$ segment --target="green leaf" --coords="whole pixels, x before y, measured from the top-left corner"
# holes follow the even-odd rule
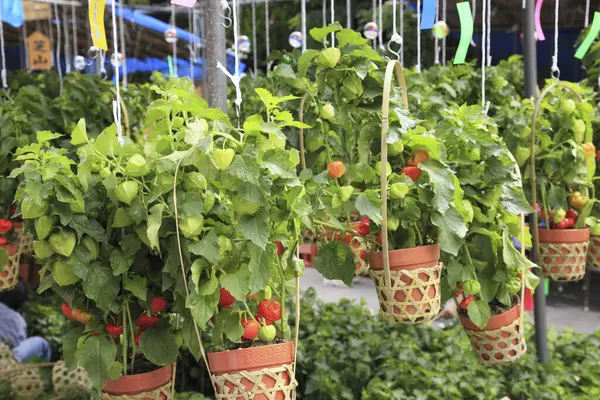
[[[119,292],[120,286],[119,284],[120,278],[113,276],[112,270],[108,267],[96,263],[91,265],[87,279],[83,283],[83,290],[85,294],[89,299],[94,300],[99,308],[105,311],[109,311],[111,303],[116,299]]]
[[[221,274],[220,279],[221,285],[226,289],[237,299],[243,300],[249,292],[250,288],[250,281],[252,274],[249,269],[247,264],[243,264],[238,270],[233,273],[225,274]]]
[[[312,28],[309,32],[311,37],[316,41],[322,44],[327,35],[331,34],[331,33],[340,31],[343,28],[337,23],[323,27],[317,28]]]
[[[312,49],[308,49],[299,57],[298,64],[298,75],[302,77],[306,75],[306,72],[311,61],[320,54],[320,52],[316,50]]]
[[[533,210],[529,204],[524,194],[522,189],[512,186],[504,185],[502,188],[503,192],[501,197],[501,201],[502,205],[506,210],[510,214],[528,214],[533,212]]]
[[[216,276],[216,268],[212,267],[209,278],[200,284],[196,281],[197,290],[200,295],[208,295],[213,293],[217,290],[219,281]]]
[[[431,216],[431,220],[434,225],[440,228],[439,243],[442,250],[455,256],[457,255],[468,230],[466,226],[462,215],[454,208],[450,208],[443,214],[436,213]]]
[[[116,135],[116,126],[117,125],[113,124],[105,129],[97,138],[95,144],[96,149],[101,153],[105,155],[115,155],[115,150],[119,145]]]
[[[121,375],[123,371],[123,365],[120,361],[115,361],[109,371],[109,379],[112,380],[117,380]]]
[[[191,295],[186,298],[186,306],[190,311],[194,319],[201,329],[206,329],[206,324],[214,314],[219,301],[220,294],[217,290],[213,294],[205,296],[200,296],[194,291]]]
[[[381,216],[381,201],[374,192],[371,191],[370,193],[364,193],[359,195],[355,201],[355,205],[358,211],[361,215],[368,216],[374,223],[380,224],[382,219]]]
[[[160,328],[158,329],[147,329],[142,335],[140,339],[140,347],[145,356],[149,361],[158,366],[164,366],[176,363],[179,352],[176,340],[173,334],[169,332],[168,328]]]
[[[65,364],[69,370],[75,369],[77,365],[76,355],[77,347],[78,342],[80,338],[84,333],[84,328],[81,326],[75,326],[67,331],[62,338],[62,352]]]
[[[126,257],[121,249],[114,249],[110,254],[109,260],[112,271],[114,276],[119,276],[127,272],[132,266],[134,261],[132,257]]]
[[[155,204],[150,210],[150,214],[148,217],[147,237],[150,243],[152,249],[160,252],[160,246],[159,242],[158,233],[162,223],[162,217],[164,209],[164,204]]]
[[[244,332],[244,329],[241,324],[239,315],[234,313],[230,313],[227,317],[224,322],[223,331],[228,339],[234,343],[239,342]]]
[[[350,286],[354,278],[356,270],[353,254],[350,247],[339,241],[330,241],[320,248],[314,263],[316,269],[327,279],[341,279],[346,285]]]
[[[86,127],[85,119],[81,118],[72,132],[71,137],[71,144],[74,146],[85,143],[88,143],[89,141],[87,134]]]
[[[428,160],[420,165],[421,170],[427,172],[434,189],[434,195],[432,205],[437,211],[443,214],[448,210],[453,202],[455,207],[462,207],[463,190],[458,182],[450,169],[439,162],[435,160]]]
[[[136,275],[132,277],[127,276],[124,278],[123,283],[124,289],[130,292],[135,296],[144,302],[147,300],[147,282],[146,278]]]
[[[195,327],[194,321],[188,310],[184,317],[183,323],[183,327],[182,331],[184,342],[190,352],[198,362],[201,356],[201,352],[199,344]]]
[[[485,301],[481,300],[476,300],[469,303],[467,308],[468,316],[471,321],[477,326],[482,329],[487,325],[491,312],[489,304]]]
[[[269,257],[269,250],[271,250],[271,254],[276,254],[274,249],[270,249],[271,245],[269,247],[266,252],[259,247],[253,244],[249,244],[248,246],[250,254],[250,270],[252,274],[250,282],[250,289],[251,293],[256,293],[266,287],[271,277],[271,273]]]
[[[53,226],[53,218],[47,215],[43,215],[35,220],[35,228],[38,238],[38,240],[42,240],[47,238],[50,234],[52,230]]]
[[[266,248],[269,238],[269,216],[265,209],[261,209],[259,212],[253,215],[243,215],[240,220],[238,228],[240,233],[247,239],[254,243],[262,249]]]
[[[113,341],[104,336],[90,336],[77,347],[76,358],[80,366],[84,368],[96,389],[101,390],[107,379],[111,368],[115,360],[117,349]]]
[[[113,228],[123,228],[132,225],[133,221],[131,217],[128,213],[126,209],[121,207],[116,209],[112,225]]]
[[[193,242],[187,247],[192,254],[204,257],[208,261],[213,264],[218,263],[219,259],[220,251],[218,243],[218,237],[216,232],[213,228],[202,240]]]

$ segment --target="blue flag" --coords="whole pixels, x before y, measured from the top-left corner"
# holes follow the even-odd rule
[[[0,10],[3,21],[11,25],[16,28],[22,26],[24,22],[24,15],[22,1],[20,0],[0,0]]]

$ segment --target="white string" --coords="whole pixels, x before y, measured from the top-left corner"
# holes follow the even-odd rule
[[[445,35],[442,41],[442,64],[446,66],[447,60],[447,56],[446,52],[447,48],[447,40]],[[442,20],[446,23],[447,23],[446,18],[447,20],[447,0],[442,0]]]
[[[64,45],[65,49],[65,58],[66,72],[68,75],[71,71],[71,61],[70,42],[68,22],[68,17],[67,10],[63,5],[62,9],[63,21],[63,27],[65,39]]]
[[[27,24],[23,23],[22,27],[23,37],[23,42],[25,65],[25,69],[29,69],[28,51],[27,46],[27,39],[28,35],[27,30]]]
[[[486,83],[486,58],[487,54],[486,45],[486,37],[487,27],[486,20],[487,4],[487,0],[482,0],[482,7],[483,5],[482,14],[482,57],[481,61],[482,75],[481,89],[482,107],[485,107],[486,101],[486,93],[485,89]]]
[[[379,36],[378,34],[379,44],[380,50],[384,51],[385,49],[384,45],[383,44],[383,1],[379,0],[379,23],[378,21],[379,29]]]
[[[555,21],[554,27],[555,31],[554,40],[554,54],[552,60],[552,66],[551,68],[552,76],[556,78],[560,78],[560,71],[558,65],[559,43],[559,31],[558,26],[559,10],[560,0],[555,0]]]
[[[434,35],[434,64],[437,64],[436,65],[440,63],[439,52],[439,43],[438,34]],[[436,7],[435,22],[436,24],[439,20],[439,0],[436,0]]]
[[[393,34],[396,34],[397,32],[397,1],[395,0],[392,1],[393,15],[393,19],[392,23],[393,27]]]
[[[127,64],[125,34],[124,22],[123,11],[123,0],[119,1],[119,8],[120,12],[119,18],[120,40],[120,44],[122,59],[123,60],[122,65],[122,69],[123,73],[122,82],[124,90],[126,90],[128,82],[127,79]]]
[[[522,3],[522,9],[526,9],[527,0],[523,0]]]
[[[322,0],[322,25],[325,26],[327,25],[327,5],[326,0]]]
[[[119,68],[118,64],[120,63],[118,42],[117,27],[116,13],[115,0],[111,0],[112,14],[112,27],[113,51],[116,66],[114,67],[115,75],[116,98],[113,102],[113,115],[116,126],[118,142],[122,145],[124,144],[124,140],[122,134],[121,117],[122,113],[121,106],[120,83]]]
[[[376,8],[376,0],[372,0],[372,22],[375,23],[376,23],[377,19]],[[374,38],[372,42],[373,49],[376,49],[377,45],[377,38]],[[379,31],[381,28],[382,27],[378,27]]]
[[[50,9],[47,17],[49,29],[50,47],[52,50],[54,47],[54,38],[52,26],[52,12]],[[51,53],[51,58],[52,66],[54,66],[57,64],[55,58],[55,54],[53,50]]]
[[[404,36],[404,0],[401,1],[400,12],[400,35],[403,40]],[[402,64],[404,65],[404,46],[401,46],[400,53],[400,59]]]
[[[589,25],[590,4],[590,0],[586,0],[585,13],[585,27],[587,28]]]
[[[74,2],[71,6],[72,20],[73,48],[73,56],[78,55],[78,43],[77,18],[77,14],[75,5]]]
[[[421,0],[418,0],[417,3],[417,61],[416,70],[417,72],[421,72],[421,31],[420,27],[421,15]]]
[[[56,3],[53,4],[54,12],[55,17],[56,15],[57,27],[56,50],[56,64],[58,72],[59,80],[59,88],[60,88],[59,92],[62,96],[63,86],[63,78],[61,64],[60,60],[61,34],[61,25],[60,18],[58,10],[58,7]]]
[[[233,19],[234,41],[235,67],[235,73],[233,76],[218,60],[217,64],[217,68],[221,70],[232,82],[236,90],[236,98],[235,103],[236,107],[236,111],[238,122],[238,129],[240,125],[240,109],[242,102],[242,96],[240,86],[239,64],[240,62],[238,46],[239,36],[238,27],[237,4],[237,0],[232,0],[233,10]]]
[[[256,0],[252,0],[251,6],[252,12],[252,37],[253,59],[253,67],[255,76],[258,72],[257,40],[256,19]]]
[[[190,79],[193,83],[195,81],[194,60],[194,45],[196,36],[195,29],[193,13],[194,13],[193,7],[188,9],[188,25],[190,32],[192,36],[192,41],[190,44],[190,55],[189,59],[190,69]]]
[[[331,24],[334,24],[335,22],[335,15],[334,4],[334,0],[331,0],[331,13],[330,11],[331,19]],[[333,31],[331,34],[331,44],[333,48],[335,45],[335,34]]]
[[[5,57],[6,59],[5,49],[4,36],[2,16],[1,7],[0,8],[0,50],[2,58],[2,68],[0,72],[1,75],[2,85],[5,90],[7,87],[7,81],[6,64]]]
[[[491,49],[491,15],[492,11],[491,4],[491,0],[486,0],[488,1],[487,8],[487,28],[486,26],[487,34],[487,67],[491,67],[492,62]]]
[[[267,59],[269,58],[270,54],[270,27],[269,6],[269,0],[265,0],[265,32],[266,38],[265,42],[266,48],[266,53]],[[237,30],[233,33],[237,35]],[[237,50],[237,42],[236,44],[236,52]]]
[[[303,54],[306,51],[307,47],[307,39],[306,41],[307,32],[306,25],[307,21],[306,10],[306,0],[301,0],[301,6],[302,32],[302,50]]]
[[[472,0],[472,18],[474,23],[476,20],[476,14],[477,4],[476,0]],[[476,45],[474,41],[474,39],[472,39],[471,42],[471,46],[476,47]]]

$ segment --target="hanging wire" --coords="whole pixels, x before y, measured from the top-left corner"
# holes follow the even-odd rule
[[[115,1],[111,0],[112,13],[113,53],[115,56],[115,63],[116,65],[114,69],[115,74],[116,99],[113,103],[113,115],[116,126],[118,142],[122,145],[124,144],[124,140],[122,134],[121,117],[122,113],[121,106],[120,81],[119,67],[118,65],[120,61],[119,54],[116,13]]]
[[[27,35],[28,37],[27,30],[27,24],[23,22],[22,29],[23,42],[24,54],[24,63],[23,62],[23,57],[21,61],[22,61],[21,65],[23,66],[23,64],[24,64],[26,69],[28,68],[28,58],[27,39]]]
[[[377,19],[376,6],[376,1],[378,0],[372,0],[372,22],[375,23],[376,23]],[[373,39],[372,43],[373,49],[376,49],[377,45],[377,39]],[[378,27],[379,31],[381,28],[382,27]]]
[[[487,24],[486,28],[487,38],[487,59],[486,57],[488,67],[491,67],[492,62],[491,49],[491,15],[492,11],[491,0],[486,0],[488,1],[487,6]]]
[[[52,12],[50,8],[48,15],[48,24],[49,30],[50,48],[54,50],[54,38],[52,26]],[[54,51],[51,52],[51,57],[52,65],[56,67],[57,64]]]
[[[59,92],[62,96],[63,86],[63,78],[60,58],[61,36],[61,28],[60,15],[58,11],[58,6],[56,2],[53,5],[54,10],[54,14],[56,17],[57,27],[56,50],[56,63],[59,79],[59,88],[60,88]],[[52,25],[50,29],[52,30]],[[52,20],[52,15],[51,18]]]
[[[384,51],[385,49],[384,45],[383,44],[383,1],[379,0],[379,19],[378,23],[379,27],[379,35],[378,33],[379,44],[380,50]]]
[[[1,6],[0,8],[0,49],[2,60],[2,68],[0,72],[1,75],[2,85],[5,90],[8,87],[7,83],[6,62],[5,57],[6,59],[5,48],[4,35],[2,17]]]
[[[123,89],[126,90],[128,82],[127,77],[127,62],[126,51],[125,32],[123,12],[123,6],[124,0],[119,1],[119,16],[120,44],[121,54],[123,58],[122,67],[123,76],[122,79]]]
[[[590,0],[586,0],[585,11],[585,27],[587,28],[589,25],[590,4]]]
[[[447,49],[447,39],[445,35],[442,41],[442,64],[446,66],[447,60],[447,53],[446,55]],[[442,20],[447,23],[447,0],[442,0]]]
[[[75,3],[71,3],[72,24],[73,46],[73,56],[79,55],[78,54],[78,40],[77,19],[77,15]]]
[[[560,70],[558,66],[559,42],[559,33],[558,24],[559,12],[560,0],[555,0],[555,21],[554,27],[555,31],[554,42],[554,54],[552,59],[552,63],[551,72],[553,77],[559,79],[560,77]]]
[[[351,0],[346,0],[346,26],[348,29],[352,29],[352,24],[351,5]]]
[[[439,46],[439,42],[438,35],[434,35],[434,64],[437,64],[436,65],[440,63],[439,50],[440,50]],[[439,19],[439,0],[436,0],[436,7],[435,22],[438,23]]]
[[[486,44],[486,34],[487,24],[486,20],[487,4],[487,0],[482,0],[482,7],[483,5],[482,14],[482,57],[481,61],[482,75],[481,89],[482,107],[485,107],[486,101],[486,93],[485,89],[486,83],[486,59],[487,55]]]
[[[307,21],[306,10],[306,0],[301,0],[301,17],[302,29],[301,27],[302,33],[302,50],[303,54],[306,51],[307,47],[307,29],[306,25]]]
[[[322,25],[325,26],[327,25],[327,0],[322,0]]]
[[[196,32],[193,14],[194,12],[193,7],[188,9],[188,25],[190,32],[192,36],[192,41],[189,45],[190,51],[189,64],[190,62],[190,78],[193,84],[195,81],[195,54],[194,49],[195,51],[194,45],[196,36]]]
[[[252,11],[252,38],[253,60],[253,64],[254,74],[256,75],[258,72],[257,40],[256,19],[256,0],[252,0],[252,5],[251,3]]]
[[[400,13],[400,35],[403,40],[404,37],[404,0],[401,0]],[[402,64],[404,65],[404,46],[402,46],[400,50],[400,59]]]
[[[72,57],[71,59],[70,44],[69,30],[68,21],[69,23],[68,15],[66,7],[62,6],[63,26],[63,31],[65,38],[64,42],[65,54],[65,60],[66,72],[67,74],[71,72],[71,63]]]
[[[417,0],[417,61],[416,70],[417,72],[421,72],[421,30],[419,26],[420,25],[421,17],[421,0]]]
[[[335,22],[335,13],[334,4],[334,0],[331,0],[331,24],[334,24]],[[333,31],[331,34],[331,45],[334,46],[335,46],[335,34]]]
[[[173,68],[174,76],[178,78],[178,69],[177,48],[177,39],[176,41],[172,43],[172,50]],[[176,29],[176,22],[175,5],[171,3],[171,12],[170,23],[173,29]]]
[[[270,25],[269,4],[269,0],[265,0],[265,34],[266,38],[265,40],[266,52],[267,60],[269,59],[270,53]],[[238,34],[237,30],[236,32],[235,30],[234,34]],[[236,43],[236,52],[237,50],[237,41]]]
[[[394,0],[392,2],[392,15],[393,13],[392,23],[393,35],[396,34],[397,34],[397,2],[398,1]]]

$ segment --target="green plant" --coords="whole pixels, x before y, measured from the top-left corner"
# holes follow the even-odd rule
[[[62,352],[63,328],[66,320],[64,315],[59,311],[62,301],[59,296],[54,294],[50,295],[30,296],[22,311],[23,316],[27,323],[29,337],[38,336],[45,338],[50,344],[53,359],[60,359]]]

